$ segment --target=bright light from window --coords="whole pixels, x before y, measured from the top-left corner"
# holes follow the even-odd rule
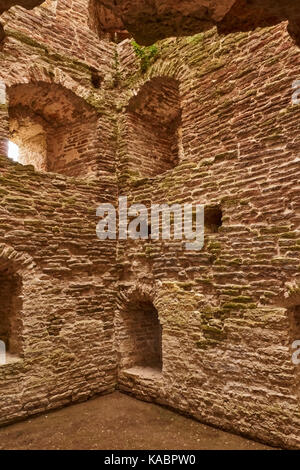
[[[8,146],[8,157],[14,161],[17,162],[19,161],[19,148],[16,144],[11,141],[9,141]]]

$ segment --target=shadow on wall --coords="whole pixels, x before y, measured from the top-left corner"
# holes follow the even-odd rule
[[[107,31],[128,30],[134,37],[139,44],[147,46],[161,39],[176,36],[189,36],[204,32],[216,26],[221,34],[228,34],[243,31],[251,31],[258,27],[274,26],[284,21],[288,21],[288,30],[293,39],[300,45],[300,4],[298,0],[228,0],[224,1],[216,0],[166,0],[158,7],[158,0],[143,0],[135,1],[121,0],[117,1],[111,0],[91,0],[94,7],[91,11],[91,15],[99,31]]]
[[[106,39],[117,43],[121,42],[126,39],[132,37],[130,33],[126,29],[123,24],[122,20],[115,15],[112,10],[103,5],[97,0],[89,0],[89,25],[92,31],[94,31],[98,36],[100,40]]]

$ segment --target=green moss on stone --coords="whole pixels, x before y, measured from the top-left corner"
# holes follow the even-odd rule
[[[159,50],[157,46],[155,44],[151,46],[145,47],[141,46],[133,40],[132,43],[134,51],[137,56],[140,60],[141,64],[141,69],[142,73],[146,73],[149,68],[157,57]]]

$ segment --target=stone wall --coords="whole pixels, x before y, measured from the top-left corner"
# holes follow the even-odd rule
[[[276,445],[290,447],[300,447],[299,370],[292,362],[292,344],[299,332],[299,143],[299,105],[291,105],[292,82],[298,79],[299,51],[288,35],[285,24],[248,33],[231,34],[220,40],[215,29],[187,38],[165,40],[146,49],[129,40],[117,44],[97,38],[88,0],[47,2],[30,12],[16,6],[1,16],[5,36],[0,48],[0,143],[2,156],[0,162],[0,281],[8,287],[7,312],[0,308],[0,336],[8,341],[9,364],[0,367],[0,424],[113,390],[116,386],[145,400],[159,402],[208,423]],[[187,251],[182,241],[98,241],[96,237],[96,206],[101,202],[115,203],[118,195],[128,195],[129,203],[205,203],[206,238],[203,251]],[[22,142],[30,130],[32,139],[22,154],[23,163],[32,163],[35,167],[11,163],[6,156],[7,141],[15,137]]]
[[[34,165],[36,169],[54,172],[74,176],[94,177],[99,167],[98,154],[102,144],[102,136],[99,116],[95,108],[89,105],[75,94],[62,86],[43,82],[37,82],[30,84],[14,85],[8,89],[10,137],[20,147],[21,157],[20,162]]]
[[[112,391],[115,386],[116,358],[114,351],[114,333],[113,324],[115,295],[112,286],[115,280],[114,266],[115,250],[111,243],[97,242],[95,235],[95,208],[100,200],[111,202],[115,186],[113,181],[103,183],[69,179],[65,177],[39,173],[31,167],[9,162],[6,157],[1,157],[0,195],[1,199],[0,222],[1,245],[0,250],[1,268],[3,263],[15,264],[11,273],[20,277],[22,284],[22,310],[18,312],[22,350],[18,355],[14,354],[7,365],[0,367],[0,424],[36,413],[88,398],[98,393]],[[4,268],[0,275],[10,280],[10,276]]]
[[[38,121],[45,131],[48,149],[48,162],[43,165],[38,165],[38,169],[46,169],[71,176],[97,177],[101,175],[111,175],[115,169],[113,140],[115,135],[113,105],[113,94],[115,78],[115,44],[98,40],[97,35],[89,28],[88,0],[76,1],[71,8],[64,0],[60,0],[55,10],[47,8],[47,4],[29,11],[17,6],[1,16],[6,36],[0,51],[0,80],[6,87],[6,117],[4,104],[1,109],[2,117],[0,126],[6,129],[1,132],[7,135],[7,120],[20,121],[27,117]],[[15,127],[10,123],[12,134]]]
[[[1,17],[6,35],[0,51],[0,78],[1,82],[0,127],[1,154],[0,165],[0,279],[1,283],[0,338],[6,341],[8,364],[0,367],[0,424],[6,423],[115,389],[117,360],[114,342],[115,269],[116,247],[112,242],[100,242],[96,236],[96,209],[99,202],[115,202],[117,191],[115,176],[115,123],[112,102],[115,67],[114,44],[102,44],[88,26],[88,2],[82,1],[67,2],[61,1],[48,3],[31,11],[26,11],[19,7],[13,8]],[[8,139],[14,140],[22,146],[21,161],[32,165],[23,165],[11,162],[6,155]]]
[[[151,376],[143,371],[119,370],[120,388],[141,398],[165,404],[208,423],[280,446],[300,447],[299,368],[293,365],[291,346],[297,335],[291,324],[290,308],[299,308],[299,210],[299,135],[297,131],[300,114],[299,105],[292,105],[292,82],[298,78],[299,48],[294,47],[283,24],[277,27],[258,30],[252,33],[231,34],[220,41],[215,30],[184,39],[172,39],[158,43],[155,50],[133,48],[130,40],[118,45],[122,95],[118,98],[119,120],[119,157],[121,164],[118,174],[120,194],[129,195],[129,203],[199,203],[207,205],[206,224],[205,246],[201,252],[187,252],[182,241],[132,241],[119,243],[119,259],[123,266],[119,284],[120,336],[127,327],[122,314],[130,304],[141,296],[147,296],[157,309],[162,328],[163,373]],[[131,99],[139,100],[145,87],[158,79],[163,83],[171,79],[178,81],[182,121],[179,164],[165,172],[153,163],[160,174],[147,178],[148,158],[151,147],[144,144],[145,162],[133,172],[131,166],[132,148],[139,148],[139,136],[131,131],[128,110]],[[158,119],[153,112],[153,123]]]

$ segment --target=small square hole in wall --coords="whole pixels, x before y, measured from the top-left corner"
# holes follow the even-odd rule
[[[96,71],[92,71],[91,80],[91,82],[93,86],[95,89],[99,89],[101,86],[103,79],[103,77]]]
[[[205,219],[205,229],[209,231],[211,233],[218,233],[219,229],[222,225],[222,221],[223,213],[221,207],[218,205],[214,206],[206,206],[204,215]]]
[[[291,325],[293,341],[300,341],[300,305],[298,305],[296,306],[291,308],[290,311],[292,317],[291,320]]]

